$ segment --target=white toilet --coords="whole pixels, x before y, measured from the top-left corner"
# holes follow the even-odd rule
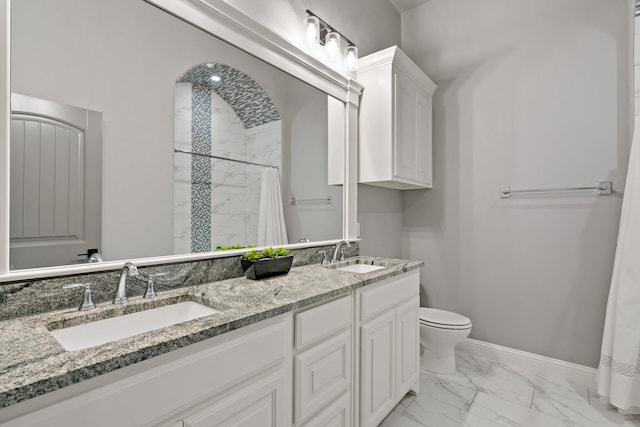
[[[423,350],[421,362],[421,370],[447,374],[454,373],[456,369],[455,356],[455,345],[460,342],[470,334],[472,324],[470,319],[462,315],[455,313],[438,309],[421,307],[420,310],[420,343]]]

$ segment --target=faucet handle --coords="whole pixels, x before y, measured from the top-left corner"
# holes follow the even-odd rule
[[[340,249],[340,256],[339,261],[341,262],[345,261],[345,249],[346,248],[342,247]]]
[[[151,273],[148,275],[147,288],[143,297],[144,298],[146,299],[158,297],[154,289],[154,279],[158,277],[165,276],[168,274],[163,272],[164,273]]]
[[[151,273],[150,272],[149,277],[158,277],[165,276],[169,273],[163,272],[159,273]]]
[[[83,297],[83,301],[80,306],[78,310],[81,311],[86,311],[95,309],[96,307],[92,300],[92,294],[90,286],[90,283],[75,283],[71,284],[63,285],[62,288],[65,289],[82,287],[84,288]]]
[[[327,255],[327,251],[326,250],[322,250],[317,253],[321,255],[321,265],[324,266],[328,265]]]

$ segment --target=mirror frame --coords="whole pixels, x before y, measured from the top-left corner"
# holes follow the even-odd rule
[[[298,47],[256,21],[223,0],[140,0],[160,8],[180,19],[214,36],[219,38],[299,79],[344,103],[344,135],[332,131],[328,134],[338,136],[335,141],[329,141],[331,146],[338,149],[330,154],[332,160],[344,165],[343,198],[343,238],[352,241],[357,240],[357,165],[358,111],[359,101],[363,86],[353,79],[344,76],[302,50]],[[20,280],[104,271],[120,268],[127,260],[109,261],[108,262],[17,270],[9,270],[9,220],[10,96],[10,49],[11,45],[10,0],[0,0],[0,75],[5,77],[0,78],[0,252],[0,283]],[[219,258],[240,255],[247,250],[230,251],[161,256],[129,260],[141,266]],[[288,248],[302,248],[335,244],[338,240],[284,245]]]

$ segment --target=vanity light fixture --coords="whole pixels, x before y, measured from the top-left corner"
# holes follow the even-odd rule
[[[320,42],[320,19],[313,15],[307,15],[304,20],[304,28],[307,46],[311,48],[315,48]]]
[[[344,62],[345,64],[345,68],[349,71],[354,71],[357,69],[358,59],[358,49],[356,45],[351,45],[346,47],[345,52],[345,58]]]
[[[326,58],[333,63],[338,62],[341,58],[340,54],[342,40],[344,40],[347,46],[344,51],[342,61],[347,71],[355,71],[357,66],[358,58],[358,51],[357,46],[342,34],[337,31],[314,13],[307,9],[303,29],[306,43],[310,48],[314,49],[318,46],[323,46],[325,51]]]
[[[340,34],[334,31],[327,33],[325,43],[325,47],[328,59],[334,62],[338,58],[340,50]]]

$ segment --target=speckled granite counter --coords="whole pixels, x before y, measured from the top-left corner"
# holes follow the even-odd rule
[[[349,293],[353,290],[422,266],[422,262],[366,257],[357,257],[340,264],[363,263],[380,265],[388,267],[365,274],[344,272],[315,265],[295,267],[286,275],[255,282],[242,277],[162,292],[155,300],[144,300],[139,297],[131,298],[126,306],[114,306],[109,302],[99,304],[97,310],[85,312],[69,309],[29,316],[0,322],[0,407],[5,407],[118,369],[227,332],[318,302]],[[222,311],[216,314],[125,339],[79,351],[65,351],[49,333],[47,328],[55,329],[100,319],[160,306],[175,302],[189,300],[199,302]]]

